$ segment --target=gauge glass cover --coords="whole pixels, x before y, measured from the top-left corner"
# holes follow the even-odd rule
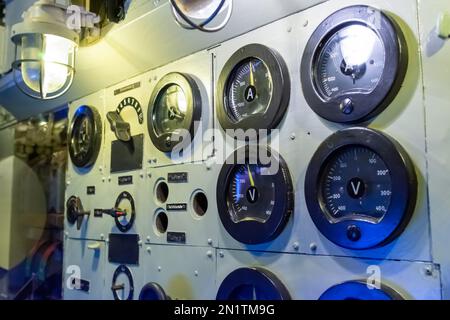
[[[315,84],[322,97],[327,100],[351,94],[371,94],[376,88],[381,79],[384,70],[385,60],[385,49],[382,41],[378,35],[372,28],[359,24],[350,24],[332,34],[318,54],[317,60],[314,64],[314,72]]]
[[[328,215],[328,219],[333,223],[339,222],[343,220],[363,220],[375,223],[379,223],[383,218],[389,208],[392,194],[392,184],[390,172],[386,164],[377,153],[366,147],[362,146],[350,146],[338,150],[331,156],[323,171],[320,184],[322,193],[322,202],[325,208],[324,212]]]
[[[272,77],[269,69],[263,61],[257,58],[250,58],[243,61],[237,65],[228,79],[227,94],[225,97],[225,103],[228,115],[232,121],[236,123],[256,115],[260,115],[265,113],[270,105],[273,93],[273,86]]]
[[[176,84],[171,84],[167,86],[159,93],[153,113],[153,121],[156,134],[160,136],[164,134],[169,134],[174,132],[181,128],[188,128],[190,125],[188,117],[186,118],[188,106],[186,95],[182,88]]]

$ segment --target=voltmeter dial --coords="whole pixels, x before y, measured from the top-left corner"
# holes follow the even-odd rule
[[[225,129],[256,129],[272,129],[276,127],[283,117],[289,103],[290,95],[290,80],[286,65],[280,55],[270,48],[257,44],[252,44],[244,47],[235,52],[225,65],[219,77],[217,92],[218,114],[220,124]]]
[[[95,162],[98,156],[101,144],[102,134],[102,123],[100,115],[94,107],[86,106],[81,106],[76,110],[70,127],[69,138],[69,153],[72,163],[79,168],[87,168],[92,166]]]
[[[156,86],[152,94],[150,101],[148,115],[148,128],[149,134],[154,145],[162,152],[169,152],[182,141],[178,139],[187,138],[188,133],[192,139],[194,133],[195,125],[195,121],[199,121],[201,117],[201,97],[199,89],[194,79],[189,75],[178,73],[170,73],[163,77]]]
[[[315,31],[308,42],[303,56],[301,72],[303,90],[306,99],[312,109],[320,116],[331,121],[345,123],[353,123],[365,121],[375,116],[384,110],[396,95],[404,78],[408,61],[408,55],[404,36],[395,21],[379,10],[366,6],[352,6],[338,11],[323,21]]]
[[[256,145],[236,150],[222,169],[217,184],[217,194],[219,213],[222,223],[228,232],[238,241],[249,244],[254,244],[266,242],[272,240],[282,232],[293,210],[293,188],[288,168],[283,159],[273,151],[267,150],[269,162],[263,163],[259,157]],[[232,158],[237,160],[234,165]]]
[[[337,132],[322,143],[314,155],[308,167],[305,182],[305,193],[307,206],[312,219],[320,231],[330,240],[343,247],[354,249],[365,249],[385,245],[397,237],[404,229],[412,216],[417,196],[417,181],[413,164],[405,150],[393,139],[375,130],[364,128],[352,128]]]

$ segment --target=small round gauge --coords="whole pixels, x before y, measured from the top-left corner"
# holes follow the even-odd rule
[[[381,284],[380,288],[378,288],[369,284],[364,280],[357,280],[355,281],[351,281],[345,282],[341,284],[336,285],[330,288],[322,294],[319,300],[363,300],[367,301],[372,300],[376,300],[380,301],[387,300],[405,300],[397,291],[390,287],[384,284]]]
[[[134,200],[130,193],[126,192],[122,192],[117,199],[115,204],[115,208],[127,214],[123,215],[116,215],[114,218],[116,226],[120,231],[124,233],[129,231],[132,227],[136,216],[135,205]]]
[[[257,267],[258,268],[241,268],[232,272],[224,279],[219,288],[216,299],[219,300],[245,300],[249,301],[254,300],[290,300],[291,298],[289,292],[281,281],[271,272],[265,269]]]
[[[94,164],[98,156],[101,144],[102,134],[102,122],[100,116],[95,108],[87,106],[81,106],[76,110],[71,124],[69,136],[69,152],[72,163],[79,168],[89,168]]]
[[[322,117],[330,121],[344,123],[353,123],[366,121],[383,111],[397,94],[405,75],[408,62],[408,55],[404,36],[395,22],[381,11],[367,6],[352,6],[341,10],[328,17],[314,32],[307,44],[303,57],[301,71],[303,91],[306,99],[313,111]]]
[[[352,128],[339,131],[328,138],[321,144],[311,160],[307,170],[305,181],[305,194],[307,207],[313,221],[321,232],[330,240],[340,246],[352,249],[367,249],[384,245],[390,242],[400,235],[408,223],[414,211],[417,194],[417,180],[413,164],[405,150],[393,139],[378,131],[366,128]]]
[[[273,151],[267,150],[269,162],[264,163],[260,160],[256,146],[249,146],[237,150],[225,163],[220,173],[217,185],[217,194],[219,213],[222,223],[231,236],[242,243],[255,244],[267,242],[277,237],[283,230],[293,210],[293,188],[288,168],[283,159]],[[233,159],[238,160],[233,165]]]
[[[114,300],[132,300],[134,295],[134,284],[133,277],[131,271],[128,267],[124,265],[120,265],[115,271],[113,276],[111,288],[113,294]]]
[[[194,135],[195,122],[200,120],[201,116],[201,97],[199,89],[194,79],[188,75],[179,73],[170,73],[162,78],[156,86],[151,96],[148,114],[148,130],[153,143],[161,152],[170,152],[179,143],[181,138],[187,138],[186,134]]]
[[[139,300],[155,301],[166,300],[171,300],[170,296],[167,295],[164,290],[158,283],[152,282],[147,284],[142,288],[142,289],[139,296]]]
[[[242,48],[232,55],[225,65],[219,77],[217,96],[219,122],[224,129],[253,129],[257,130],[264,129],[274,129],[282,119],[288,106],[290,97],[290,83],[288,71],[284,61],[278,53],[271,49],[259,44],[251,44]]]

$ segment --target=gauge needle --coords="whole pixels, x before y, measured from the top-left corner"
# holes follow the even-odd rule
[[[247,168],[249,175],[250,183],[252,187],[255,187],[255,185],[252,173],[248,164],[247,163]]]
[[[255,85],[254,80],[253,62],[251,60],[250,63],[250,85],[253,86]]]

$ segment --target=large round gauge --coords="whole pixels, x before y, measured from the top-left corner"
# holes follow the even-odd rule
[[[273,50],[260,44],[250,44],[238,50],[226,63],[219,77],[217,92],[218,115],[221,126],[225,129],[240,129],[249,130],[272,129],[276,127],[283,117],[288,106],[290,98],[290,81],[287,68],[281,56]]]
[[[314,32],[307,45],[303,56],[301,72],[303,91],[306,99],[313,111],[322,117],[330,121],[342,123],[353,123],[365,121],[375,116],[384,110],[396,95],[404,78],[408,61],[408,55],[405,41],[401,30],[397,27],[396,23],[381,11],[367,6],[352,6],[341,10],[328,17]]]
[[[322,294],[319,300],[389,300],[405,300],[397,291],[390,287],[384,284],[381,284],[380,288],[373,287],[367,284],[367,281],[361,280],[354,281],[350,281],[340,284],[336,285],[330,288]]]
[[[101,144],[102,136],[102,123],[100,115],[95,108],[87,106],[81,106],[76,110],[70,126],[69,139],[69,152],[72,163],[79,168],[87,168],[92,166],[95,162],[98,156]]]
[[[164,300],[171,300],[170,296],[167,295],[164,290],[158,283],[152,282],[147,284],[142,288],[142,289],[139,296],[139,300],[155,301]]]
[[[191,141],[190,138],[194,136],[195,122],[200,120],[201,116],[201,97],[199,89],[194,79],[188,75],[179,73],[170,73],[163,77],[156,86],[151,96],[148,113],[148,128],[149,134],[154,145],[162,152],[171,152],[176,145],[185,140]]]
[[[134,200],[131,194],[127,192],[122,192],[117,199],[115,204],[115,208],[120,211],[126,213],[122,215],[115,215],[114,218],[116,226],[120,231],[124,233],[130,230],[134,223],[136,215],[135,206]]]
[[[307,170],[305,181],[305,189],[306,203],[311,217],[318,228],[329,240],[342,247],[354,249],[366,249],[385,245],[397,237],[404,229],[412,216],[415,206],[417,194],[417,180],[413,164],[404,149],[394,140],[378,131],[366,128],[352,128],[339,131],[328,138],[321,144],[311,160]]]
[[[270,241],[277,237],[283,230],[293,210],[294,205],[293,196],[293,188],[289,171],[286,164],[279,154],[268,149],[261,151],[260,147],[253,145],[238,149],[224,164],[220,173],[217,185],[217,201],[220,219],[225,228],[231,236],[242,243],[251,244],[257,244]],[[267,159],[262,160],[258,151],[267,154]]]
[[[220,285],[217,295],[217,300],[287,300],[291,299],[289,292],[281,281],[271,272],[262,268],[241,268],[234,271],[227,276]]]
[[[124,265],[120,265],[115,271],[113,276],[111,288],[113,294],[114,300],[132,300],[134,295],[134,284],[133,277],[131,271],[128,267]]]

